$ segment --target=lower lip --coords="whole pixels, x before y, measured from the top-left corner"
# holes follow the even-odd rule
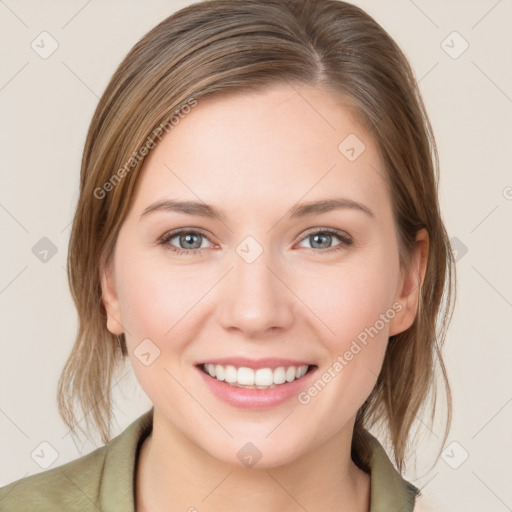
[[[279,385],[273,388],[259,390],[259,389],[238,388],[212,377],[197,366],[196,367],[202,378],[213,394],[225,402],[235,407],[246,409],[265,409],[275,407],[294,397],[308,385],[311,378],[318,368],[316,366],[299,379]]]

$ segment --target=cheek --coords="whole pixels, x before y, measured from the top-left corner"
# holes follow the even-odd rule
[[[159,403],[166,395],[165,387],[174,388],[173,375],[187,344],[189,337],[194,334],[194,307],[199,297],[206,292],[193,289],[200,287],[197,283],[192,283],[192,274],[181,269],[163,268],[159,263],[133,259],[120,265],[118,271],[119,282],[123,284],[118,293],[120,302],[128,352],[135,375],[140,384],[153,403]]]
[[[119,283],[119,297],[125,328],[135,337],[140,336],[158,339],[163,339],[167,336],[172,336],[171,331],[176,330],[182,321],[186,322],[189,316],[193,314],[194,306],[210,285],[198,276],[197,270],[189,266],[181,265],[173,265],[166,263],[165,258],[141,254],[120,262],[117,274]]]
[[[396,269],[383,264],[377,259],[369,263],[367,262],[341,266],[337,268],[327,268],[309,279],[296,282],[295,289],[306,305],[315,313],[316,321],[325,324],[326,339],[331,340],[332,347],[343,348],[344,344],[375,324],[384,313],[392,307],[396,286]],[[389,321],[383,330],[387,331]]]
[[[335,409],[343,422],[347,411],[355,411],[360,407],[375,385],[386,352],[390,322],[396,314],[393,304],[395,292],[398,263],[379,254],[370,261],[354,260],[352,265],[326,270],[324,278],[317,274],[313,280],[303,284],[298,294],[315,314],[310,320],[317,325],[324,324],[322,341],[328,353],[318,378],[321,382],[311,391],[313,395],[321,390],[324,398],[323,405],[328,408],[338,403],[344,406]],[[325,286],[311,286],[323,282]]]
[[[159,255],[150,255],[142,252],[138,255],[132,252],[129,258],[125,258],[116,265],[116,274],[118,282],[118,293],[129,355],[136,377],[145,391],[155,401],[162,393],[162,382],[169,382],[169,386],[173,385],[172,375],[177,371],[179,366],[192,364],[187,351],[191,340],[200,337],[201,323],[199,319],[204,312],[205,300],[201,300],[218,279],[217,274],[201,272],[192,265],[172,265]]]

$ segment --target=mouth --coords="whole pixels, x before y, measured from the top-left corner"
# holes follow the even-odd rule
[[[216,380],[235,388],[254,389],[262,390],[271,389],[285,385],[301,379],[307,374],[312,372],[318,368],[315,364],[283,364],[278,366],[274,365],[262,366],[249,363],[245,366],[242,365],[228,364],[201,363],[196,366],[204,373]]]

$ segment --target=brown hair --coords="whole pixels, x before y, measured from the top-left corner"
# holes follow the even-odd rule
[[[455,272],[454,260],[438,205],[438,155],[429,119],[407,58],[384,29],[360,8],[338,0],[208,0],[185,7],[157,25],[134,46],[115,72],[99,102],[88,130],[81,166],[80,191],[69,244],[68,275],[71,290],[80,321],[76,341],[59,381],[58,403],[61,416],[74,433],[77,426],[74,403],[77,399],[89,426],[89,415],[105,442],[109,441],[112,416],[111,389],[114,372],[127,355],[125,336],[116,337],[107,330],[99,273],[113,254],[117,235],[125,218],[144,159],[139,149],[153,141],[188,102],[214,95],[262,90],[265,86],[282,83],[328,87],[332,94],[349,101],[376,143],[385,162],[392,198],[402,266],[408,263],[418,230],[425,228],[429,236],[428,262],[417,315],[410,329],[390,338],[380,375],[373,390],[357,414],[353,442],[352,458],[364,469],[368,468],[370,452],[360,429],[383,425],[390,439],[397,468],[403,472],[407,443],[415,420],[433,392],[432,416],[434,420],[436,383],[436,362],[440,367],[448,404],[444,443],[451,424],[451,393],[440,349],[453,311]]]

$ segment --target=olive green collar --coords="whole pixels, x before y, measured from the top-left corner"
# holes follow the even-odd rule
[[[370,512],[412,512],[414,507],[415,498],[419,493],[419,489],[403,478],[395,468],[384,449],[378,440],[366,430],[362,430],[372,447],[372,453],[370,465],[371,469],[371,493]]]

